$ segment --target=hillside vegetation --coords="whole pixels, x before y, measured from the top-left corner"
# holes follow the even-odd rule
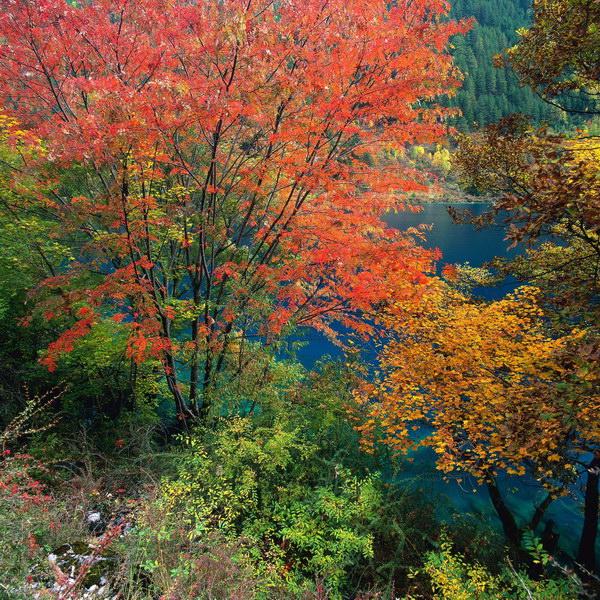
[[[476,22],[467,36],[458,36],[453,39],[455,63],[465,75],[463,86],[448,104],[460,108],[463,115],[456,119],[456,124],[463,132],[498,121],[502,117],[518,112],[531,116],[536,123],[547,122],[555,126],[565,125],[570,120],[560,111],[543,101],[528,87],[523,87],[511,69],[506,67],[496,68],[493,63],[494,56],[500,53],[517,42],[517,30],[528,25],[531,19],[530,2],[526,0],[453,0],[451,14],[456,19],[474,18]]]

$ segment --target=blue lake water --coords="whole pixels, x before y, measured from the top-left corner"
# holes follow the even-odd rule
[[[425,205],[420,213],[404,212],[388,216],[387,220],[392,226],[402,229],[423,224],[432,225],[424,245],[431,248],[440,248],[443,257],[438,266],[442,268],[444,264],[468,263],[474,266],[480,266],[497,256],[511,256],[521,250],[510,249],[501,225],[480,230],[466,224],[458,225],[453,222],[448,212],[448,205],[438,203]],[[500,525],[489,499],[487,491],[467,476],[462,475],[462,481],[453,480],[445,481],[441,473],[435,469],[435,455],[428,449],[422,449],[412,455],[410,460],[403,464],[400,474],[396,477],[404,483],[423,490],[428,497],[435,502],[438,515],[443,518],[458,519],[468,518],[479,523],[487,523],[498,531]],[[555,501],[548,511],[546,517],[555,520],[560,536],[560,546],[572,554],[576,549],[581,526],[581,490],[573,489],[573,498]],[[528,521],[534,508],[533,502],[538,503],[544,495],[533,481],[518,480],[507,477],[501,484],[508,503],[522,522]],[[307,343],[297,353],[297,357],[309,368],[322,356],[340,357],[340,351],[323,336],[308,330],[302,339]],[[514,287],[514,282],[509,282],[492,289],[480,290],[481,295],[489,299],[500,298]],[[455,208],[469,208],[476,216],[489,209],[487,204],[452,203]]]
[[[439,248],[442,252],[443,256],[441,264],[450,263],[461,263],[468,262],[476,267],[497,256],[507,256],[509,243],[504,240],[505,234],[504,230],[500,224],[496,227],[479,230],[468,224],[457,224],[453,222],[448,212],[448,204],[438,203],[424,204],[422,209],[419,213],[407,212],[395,213],[387,217],[386,221],[391,225],[401,230],[423,224],[430,225],[431,229],[427,234],[427,240],[424,245],[431,248]],[[452,207],[459,209],[469,209],[476,217],[489,210],[489,205],[485,203],[453,203]]]

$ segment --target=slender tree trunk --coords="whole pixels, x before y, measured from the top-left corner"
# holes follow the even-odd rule
[[[596,560],[595,551],[598,529],[599,511],[599,490],[600,468],[600,451],[597,451],[593,459],[587,468],[587,478],[585,494],[584,515],[584,520],[577,557],[577,561],[587,570],[591,572],[595,571],[595,564]]]
[[[212,382],[213,360],[213,352],[208,346],[205,359],[202,395],[202,403],[198,410],[200,419],[203,423],[207,421],[210,409],[211,392],[212,392],[211,386]],[[210,343],[207,339],[207,347]]]
[[[181,392],[175,372],[175,362],[171,352],[165,352],[165,375],[167,384],[175,402],[178,418],[184,420],[193,416]]]
[[[539,525],[547,509],[553,501],[554,497],[552,494],[548,494],[540,504],[536,507],[528,528],[532,530],[530,531],[535,531]]]
[[[191,324],[191,339],[194,344],[194,348],[192,352],[190,371],[190,378],[189,399],[193,411],[197,413],[198,378],[199,380],[199,361],[198,338],[198,317],[195,317]]]
[[[513,515],[505,503],[495,482],[491,481],[487,483],[488,492],[493,505],[501,521],[504,533],[511,546],[515,549],[519,549],[521,538],[521,531],[516,522]]]

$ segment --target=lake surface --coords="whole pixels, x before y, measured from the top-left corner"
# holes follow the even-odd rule
[[[501,225],[495,227],[478,230],[471,225],[458,225],[453,222],[448,212],[448,205],[440,203],[425,204],[419,213],[405,212],[389,215],[386,219],[393,228],[404,229],[422,224],[431,225],[431,229],[427,234],[426,247],[440,249],[443,257],[438,266],[440,270],[446,264],[468,263],[474,266],[480,266],[497,256],[513,256],[522,250],[508,248],[509,244],[505,239],[505,232]],[[487,490],[481,487],[471,477],[463,475],[461,483],[454,479],[445,481],[441,472],[435,469],[435,455],[430,449],[421,449],[413,454],[402,466],[401,472],[395,479],[423,491],[429,499],[435,502],[438,514],[441,518],[467,520],[473,523],[485,523],[500,532],[500,523],[490,502]],[[560,546],[572,554],[576,549],[581,526],[581,490],[573,489],[573,498],[562,499],[554,502],[547,512],[547,517],[552,519],[558,524],[557,529],[560,534]],[[528,521],[533,510],[532,497],[537,504],[543,496],[533,481],[506,477],[500,484],[509,504],[521,522]],[[308,331],[303,339],[307,344],[297,352],[297,356],[305,366],[310,367],[319,359],[327,355],[334,357],[341,356],[340,350],[319,333]],[[481,296],[491,299],[500,298],[515,287],[515,282],[509,281],[498,287],[478,290]],[[453,203],[452,207],[469,209],[478,216],[490,208],[488,204]]]
[[[391,226],[402,230],[422,224],[430,225],[431,229],[427,234],[426,247],[441,249],[443,256],[441,265],[448,263],[463,263],[468,262],[474,266],[479,266],[497,256],[508,254],[508,242],[504,241],[505,233],[501,226],[478,230],[470,224],[457,224],[453,222],[448,212],[449,206],[459,209],[469,209],[476,217],[489,210],[490,206],[486,203],[452,203],[451,205],[442,203],[424,204],[422,209],[419,213],[407,212],[393,213],[385,219]]]

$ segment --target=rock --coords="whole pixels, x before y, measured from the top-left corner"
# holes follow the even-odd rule
[[[86,514],[86,522],[91,533],[98,535],[102,534],[106,530],[107,526],[106,522],[99,511],[91,511]]]

